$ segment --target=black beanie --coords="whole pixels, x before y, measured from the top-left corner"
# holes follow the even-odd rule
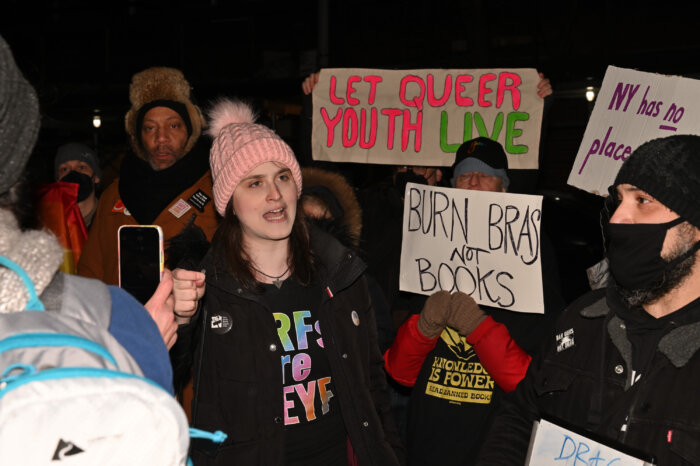
[[[184,103],[173,101],[174,100],[158,99],[145,104],[140,108],[137,115],[136,126],[138,130],[136,134],[140,143],[142,144],[140,131],[142,127],[144,117],[148,111],[156,107],[166,107],[176,112],[182,119],[186,126],[188,137],[191,136],[193,130],[192,123],[188,114],[187,108]]]
[[[630,184],[644,191],[678,214],[696,227],[700,228],[700,136],[692,135],[675,135],[649,141],[638,147],[620,169],[614,182],[614,186],[625,183]]]

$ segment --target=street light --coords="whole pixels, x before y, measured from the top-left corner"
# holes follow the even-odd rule
[[[596,94],[595,90],[593,86],[588,86],[586,89],[585,96],[588,102],[592,102],[595,98]]]

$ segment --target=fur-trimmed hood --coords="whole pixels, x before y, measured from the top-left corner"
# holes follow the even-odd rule
[[[321,186],[329,190],[333,195],[343,210],[343,216],[338,221],[345,225],[351,238],[356,248],[359,244],[362,228],[362,211],[353,188],[341,174],[313,167],[305,167],[301,169],[303,181],[303,185],[305,189]]]
[[[145,105],[156,100],[168,100],[181,103],[185,105],[192,127],[192,131],[186,144],[184,154],[189,153],[196,143],[207,124],[199,107],[193,104],[190,97],[190,85],[180,70],[167,67],[152,67],[135,74],[132,78],[130,89],[130,101],[132,105],[125,117],[125,128],[128,135],[132,149],[136,155],[147,161],[146,154],[140,142],[139,135],[140,130],[137,126],[138,115],[141,108]]]

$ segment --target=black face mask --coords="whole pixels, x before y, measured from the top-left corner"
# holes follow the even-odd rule
[[[80,202],[88,198],[93,191],[94,187],[93,181],[91,176],[78,172],[74,171],[70,171],[70,172],[58,181],[79,184],[78,196],[77,197],[77,202]]]
[[[404,172],[396,173],[395,178],[395,185],[403,197],[407,183],[413,183],[426,185],[429,183],[424,176],[415,173],[410,169]]]
[[[658,224],[616,224],[610,223],[606,226],[609,243],[607,250],[607,256],[611,273],[617,284],[628,290],[637,290],[648,289],[659,283],[663,278],[665,272],[692,255],[700,248],[700,242],[696,243],[689,251],[670,261],[664,260],[661,256],[664,240],[669,229],[683,222],[684,218],[679,218],[670,222]]]

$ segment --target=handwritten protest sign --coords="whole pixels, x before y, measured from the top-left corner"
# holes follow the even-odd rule
[[[437,187],[408,183],[405,192],[403,235],[401,257],[400,290],[428,295],[441,290],[466,292],[480,304],[516,311],[534,313],[544,313],[540,253],[541,196],[486,192]]]
[[[572,466],[578,464],[600,466],[644,466],[652,464],[619,451],[615,449],[556,425],[545,420],[541,420],[534,426],[530,448],[528,455],[527,466]]]
[[[537,95],[538,74],[535,69],[406,70],[350,69],[323,69],[313,92],[313,108],[312,151],[314,159],[327,161],[403,165],[447,166],[454,162],[454,154],[462,142],[480,136],[489,137],[500,142],[505,148],[511,169],[537,169],[543,102]]]
[[[697,98],[700,93],[700,81],[676,76],[668,76],[608,66],[604,79],[568,181],[570,185],[597,194],[607,194],[607,188],[612,184],[621,165],[638,146],[649,140],[675,134],[700,134],[700,104]]]

